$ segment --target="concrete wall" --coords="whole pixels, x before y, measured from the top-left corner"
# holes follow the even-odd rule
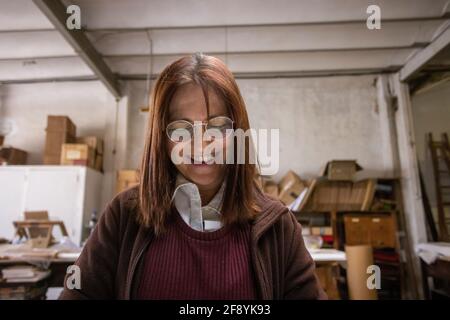
[[[2,105],[0,109],[0,116],[13,125],[13,132],[6,137],[5,143],[27,151],[29,156],[27,164],[42,164],[45,141],[45,130],[47,122],[47,115],[68,115],[77,126],[77,136],[94,135],[104,137],[108,107],[112,108],[110,95],[100,82],[88,82],[46,83],[11,85],[0,86]]]
[[[351,77],[341,77],[251,80],[243,80],[239,82],[248,110],[252,127],[259,128],[280,128],[280,170],[277,179],[287,171],[291,169],[306,177],[317,176],[327,161],[333,159],[356,159],[371,174],[383,176],[387,168],[381,156],[383,149],[377,104],[376,88],[374,84],[375,76],[365,76]]]
[[[5,144],[28,151],[28,164],[42,164],[45,145],[45,130],[47,122],[47,115],[66,115],[70,117],[77,127],[77,136],[93,135],[103,138],[105,143],[104,158],[104,177],[103,182],[102,201],[103,205],[110,200],[114,193],[115,178],[115,170],[125,167],[123,156],[125,154],[128,116],[128,104],[126,98],[117,103],[99,81],[85,81],[81,82],[64,82],[6,85],[0,86],[0,124],[10,127],[12,131],[5,137]]]
[[[239,79],[238,83],[247,106],[252,128],[258,129],[280,129],[280,167],[275,179],[279,179],[290,168],[305,177],[317,176],[328,159],[356,159],[367,170],[365,174],[370,175],[387,176],[392,168],[392,163],[384,160],[383,153],[390,152],[384,141],[381,122],[385,120],[378,110],[375,76],[343,76],[339,77],[294,78],[286,79]],[[139,164],[148,114],[139,113],[139,108],[146,104],[145,81],[129,82],[130,110],[127,165],[132,168]]]
[[[342,76],[330,77],[275,79],[239,79],[238,83],[247,106],[252,127],[256,129],[280,129],[280,162],[279,171],[274,178],[278,180],[290,168],[306,178],[317,176],[326,162],[331,159],[356,159],[366,170],[364,175],[388,176],[393,164],[382,155],[390,152],[382,128],[382,122],[386,121],[378,106],[375,76]],[[115,102],[100,83],[94,81],[79,82],[17,85],[3,86],[0,113],[1,118],[13,120],[14,132],[6,138],[6,143],[27,150],[30,154],[29,164],[41,164],[44,147],[46,119],[47,114],[66,114],[76,123],[78,135],[96,135],[104,137],[106,141],[112,141],[114,133]],[[130,81],[125,84],[125,92],[130,96],[125,106],[121,107],[121,116],[122,126],[119,130],[119,138],[123,139],[121,156],[123,159],[107,166],[109,168],[135,168],[139,166],[143,147],[148,114],[138,110],[147,104],[146,81]],[[105,146],[111,151],[111,142]]]

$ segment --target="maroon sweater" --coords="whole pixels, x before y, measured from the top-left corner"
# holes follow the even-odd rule
[[[156,240],[153,231],[137,222],[139,190],[137,186],[118,194],[106,208],[76,263],[81,270],[81,289],[73,290],[66,287],[59,299],[136,299],[143,276],[146,249]],[[256,296],[261,299],[325,299],[326,295],[322,289],[314,272],[314,262],[305,247],[301,233],[301,228],[295,217],[281,202],[273,200],[256,189],[255,198],[261,211],[257,218],[250,223],[250,245],[252,269],[255,280]]]
[[[250,243],[250,225],[240,228],[227,226],[212,232],[202,232],[194,230],[186,224],[178,213],[174,211],[168,225],[167,232],[153,241],[146,252],[144,265],[137,295],[137,299],[256,299],[254,280],[251,268]]]

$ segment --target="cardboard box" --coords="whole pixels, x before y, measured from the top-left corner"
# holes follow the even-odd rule
[[[77,137],[76,139],[76,143],[81,144],[86,144],[88,145],[96,151],[96,154],[103,155],[103,150],[104,148],[103,141],[102,139],[95,136],[85,136],[83,137]]]
[[[60,165],[61,156],[59,155],[44,155],[43,162],[46,165]]]
[[[66,132],[60,131],[47,131],[46,135],[46,139],[44,155],[44,164],[60,164],[61,147],[65,143],[75,143],[76,139],[75,137]],[[45,158],[54,160],[58,159],[49,163],[45,161]]]
[[[76,143],[76,128],[72,121],[68,117],[64,116],[55,116],[49,115],[47,118],[46,139],[44,155],[44,164],[51,165],[59,165],[61,157],[61,149],[63,144],[68,143]]]
[[[329,236],[333,235],[333,232],[332,227],[311,227],[311,233],[312,235],[325,236]]]
[[[283,177],[278,184],[280,192],[281,192],[284,190],[289,188],[296,183],[301,182],[301,180],[299,176],[294,172],[291,170],[289,170]]]
[[[381,248],[385,247],[394,248],[396,247],[396,231],[397,229],[395,217],[392,213],[388,215],[372,216],[370,218],[369,226],[371,238],[371,245],[376,248]]]
[[[65,132],[74,137],[76,136],[76,127],[69,117],[65,116],[61,116],[49,115],[47,118],[47,126],[46,131],[52,131]]]
[[[61,154],[61,165],[83,165],[95,169],[95,151],[90,147],[86,144],[63,144]]]
[[[121,170],[117,172],[116,187],[116,193],[118,193],[138,184],[139,182],[139,174],[138,170]]]
[[[269,181],[265,181],[263,188],[264,192],[270,196],[276,199],[278,199],[278,185],[273,181],[271,180],[267,180]]]
[[[299,176],[292,171],[289,171],[281,180],[278,186],[279,188],[279,198],[284,204],[288,205],[297,199],[297,198],[303,191],[306,187],[305,183],[301,180]]]
[[[344,215],[345,241],[346,245],[370,245],[375,248],[396,248],[396,223],[395,216],[391,214],[387,215]]]
[[[102,139],[95,136],[86,136],[82,137],[77,137],[76,139],[76,143],[79,144],[85,144],[87,145],[94,150],[95,155],[94,156],[94,169],[98,171],[103,172],[103,156],[104,146],[103,141]]]
[[[328,180],[335,181],[352,181],[356,172],[363,169],[355,160],[332,160],[327,163],[322,173],[322,176],[327,176]]]
[[[345,240],[345,244],[350,246],[355,245],[370,245],[369,222],[369,216],[344,215]]]
[[[4,147],[0,149],[0,164],[13,165],[25,165],[27,160],[27,152],[22,150],[10,147],[4,148],[6,147]]]

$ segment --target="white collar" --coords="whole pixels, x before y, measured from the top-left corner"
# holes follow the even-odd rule
[[[220,218],[225,185],[225,181],[219,190],[210,202],[206,206],[201,206],[201,200],[199,191],[197,185],[189,181],[182,175],[178,174],[176,182],[176,187],[173,194],[172,199],[177,210],[185,222],[192,228],[198,231],[212,231],[222,228],[222,223]]]

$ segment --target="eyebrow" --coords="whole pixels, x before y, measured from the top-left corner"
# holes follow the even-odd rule
[[[191,123],[195,122],[191,119],[187,118],[180,118],[176,119],[171,117],[171,121],[175,121],[182,120],[187,121]],[[227,115],[219,114],[217,115],[212,115],[207,118],[207,120],[210,120],[217,117],[228,117]]]

